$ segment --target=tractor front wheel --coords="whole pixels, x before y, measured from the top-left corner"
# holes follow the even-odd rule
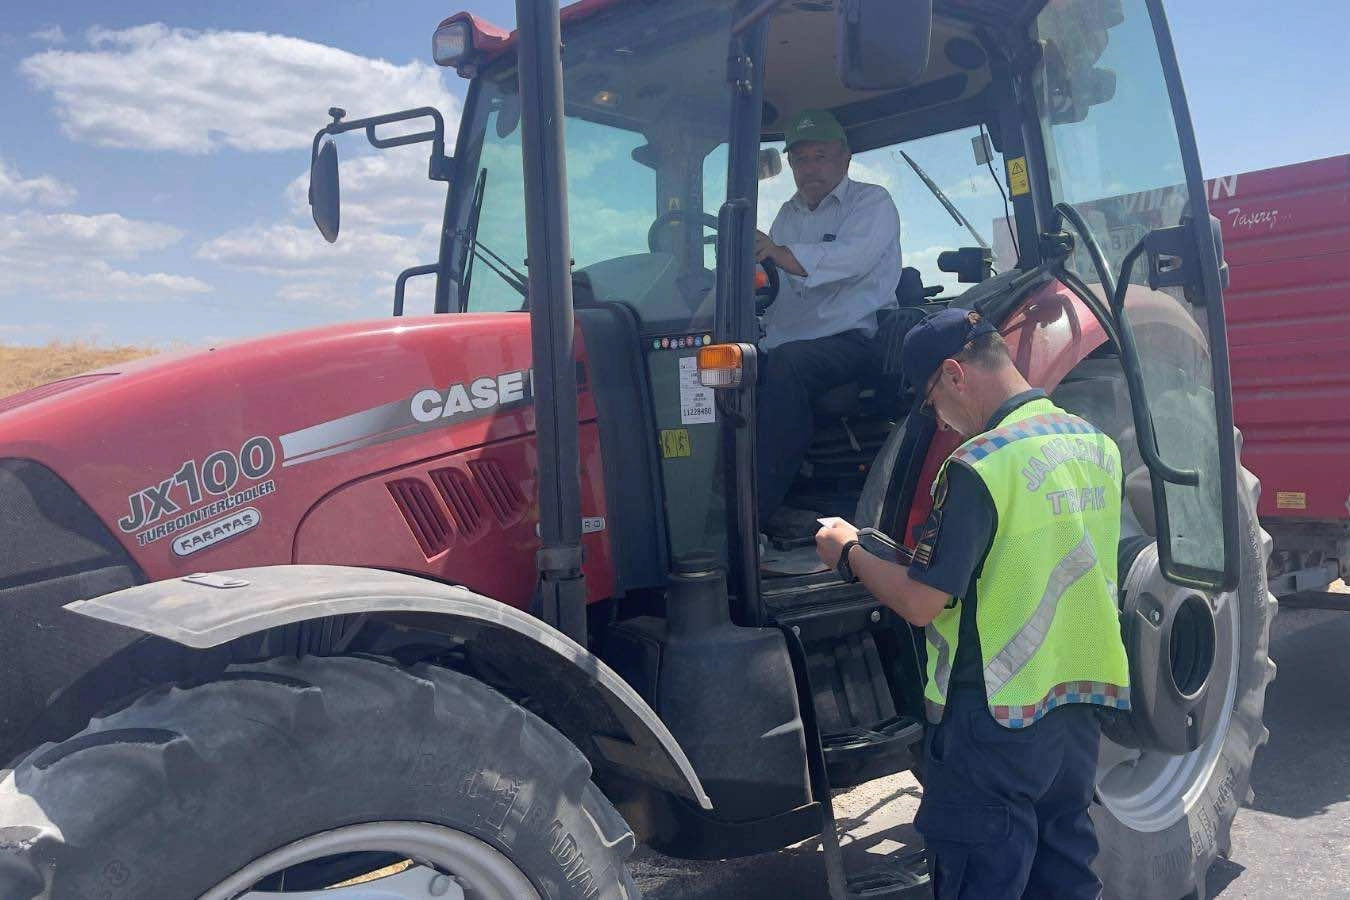
[[[365,657],[308,658],[237,665],[204,685],[160,687],[63,742],[39,747],[0,780],[0,895],[10,900],[132,900],[138,898],[368,897],[377,878],[377,896],[420,898],[634,898],[639,895],[623,863],[635,844],[629,827],[590,780],[590,764],[570,742],[540,719],[477,680],[445,668]]]

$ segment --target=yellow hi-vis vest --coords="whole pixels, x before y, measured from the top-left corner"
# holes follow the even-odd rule
[[[1009,728],[1028,727],[1054,708],[1073,702],[1129,709],[1128,664],[1120,633],[1116,583],[1122,483],[1119,451],[1113,441],[1084,420],[1060,410],[1047,398],[1020,405],[994,428],[963,443],[946,462],[933,485],[942,485],[947,464],[967,465],[986,485],[997,515],[994,537],[975,582],[975,619],[988,704],[995,721]],[[958,598],[927,627],[928,663],[925,705],[929,721],[940,722],[958,646],[963,600]]]

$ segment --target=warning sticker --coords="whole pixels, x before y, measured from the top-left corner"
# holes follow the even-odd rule
[[[667,459],[690,457],[692,454],[688,428],[683,428],[677,429],[661,429],[660,434],[660,439],[663,457]]]
[[[702,385],[699,379],[696,357],[690,356],[679,359],[679,387],[682,425],[715,423],[715,414],[713,389]]]
[[[1278,509],[1286,509],[1307,510],[1307,505],[1306,492],[1296,491],[1276,491],[1276,504]]]
[[[1012,196],[1018,196],[1030,193],[1028,169],[1026,157],[1015,157],[1007,161],[1008,184]]]

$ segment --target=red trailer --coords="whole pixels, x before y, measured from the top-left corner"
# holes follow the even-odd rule
[[[1345,358],[1350,326],[1350,154],[1218,179],[1211,183],[1211,212],[1222,219],[1231,283],[1225,294],[1235,415],[1244,439],[1243,458],[1264,485],[1258,508],[1263,526],[1275,541],[1269,564],[1270,588],[1278,596],[1322,588],[1350,573],[1350,368]]]

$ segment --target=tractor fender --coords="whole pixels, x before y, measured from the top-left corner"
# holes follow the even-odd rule
[[[525,670],[523,688],[545,704],[530,709],[571,738],[597,767],[603,767],[690,799],[709,811],[711,803],[689,759],[651,706],[603,661],[555,629],[517,609],[462,588],[404,574],[365,568],[321,565],[288,565],[237,569],[143,584],[65,606],[71,612],[159,637],[196,650],[206,650],[271,629],[304,621],[351,615],[434,615],[436,628],[462,640],[511,680],[509,669]]]

